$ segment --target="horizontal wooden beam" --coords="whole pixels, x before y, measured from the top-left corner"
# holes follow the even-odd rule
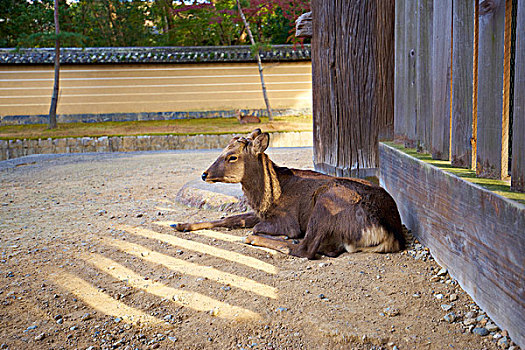
[[[381,183],[394,198],[398,206],[403,222],[423,244],[429,247],[434,258],[459,282],[462,287],[497,324],[502,329],[506,329],[514,341],[521,346],[525,346],[525,319],[522,314],[525,309],[525,296],[523,285],[525,278],[525,238],[522,231],[525,226],[525,205],[502,197],[424,162],[414,158],[381,142],[379,149]]]

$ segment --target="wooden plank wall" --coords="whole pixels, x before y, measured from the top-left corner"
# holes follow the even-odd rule
[[[480,6],[479,13],[479,28],[478,85],[478,115],[477,146],[477,160],[476,173],[481,176],[499,179],[506,176],[507,170],[508,140],[502,140],[503,126],[506,117],[508,127],[508,114],[504,116],[504,102],[503,95],[498,92],[503,91],[504,57],[504,40],[506,3],[512,0],[503,1],[484,3],[485,6]]]
[[[473,136],[472,124],[473,120],[473,56],[475,9],[475,4],[471,1],[455,1],[453,8],[453,36],[452,85],[451,152],[451,162],[454,166],[467,168],[471,168],[472,154],[471,140]]]
[[[450,132],[450,109],[452,54],[452,0],[435,1],[433,12],[432,67],[431,77],[432,81],[432,126],[431,130],[432,134],[430,152],[434,159],[449,160]]]
[[[395,138],[407,146],[430,152],[434,159],[450,160],[453,166],[476,169],[478,176],[500,179],[508,179],[510,111],[512,36],[511,24],[524,19],[512,19],[512,0],[490,1],[451,1],[426,0],[422,1],[396,1],[396,32],[395,101]],[[513,135],[523,135],[519,119],[513,126]],[[522,162],[523,154],[516,153],[518,168]],[[525,192],[525,184],[512,188]],[[524,114],[514,111],[513,117],[518,119]],[[519,70],[513,75],[518,79]],[[519,100],[515,108],[519,108]]]
[[[525,308],[525,296],[523,285],[525,278],[525,240],[523,236],[525,224],[525,206],[497,195],[491,192],[407,155],[384,144],[380,144],[380,182],[394,198],[397,204],[404,224],[428,247],[435,258],[460,284],[500,327],[507,330],[514,341],[521,346],[525,345],[525,318],[522,313]]]
[[[253,63],[215,63],[211,64],[167,64],[63,65],[61,71],[61,89],[58,110],[58,114],[91,114],[229,110],[238,108],[247,109],[258,109],[265,108],[262,96],[257,65]],[[0,65],[0,115],[39,115],[48,113],[53,83],[53,66]],[[307,62],[265,63],[265,76],[272,108],[311,109],[311,64]]]
[[[432,78],[431,74],[432,62],[431,63],[433,46],[432,42],[433,36],[433,0],[423,0],[418,2],[417,46],[416,75],[417,100],[416,106],[418,122],[416,127],[418,144],[417,148],[425,151],[430,151],[431,147],[432,127],[432,108],[429,107],[432,105]]]
[[[514,99],[513,129],[512,158],[511,188],[525,193],[525,1],[518,2],[517,15],[516,40],[515,62]]]

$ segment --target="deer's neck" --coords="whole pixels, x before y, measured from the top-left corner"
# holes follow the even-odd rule
[[[258,154],[257,163],[245,169],[245,176],[241,182],[243,191],[250,205],[259,215],[264,216],[265,214],[273,203],[277,202],[281,195],[281,188],[275,169],[274,164],[265,153]]]

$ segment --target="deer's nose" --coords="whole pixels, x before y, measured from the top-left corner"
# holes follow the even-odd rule
[[[206,173],[205,171],[201,176],[202,180],[205,181],[206,181],[206,179],[208,175],[207,171]]]

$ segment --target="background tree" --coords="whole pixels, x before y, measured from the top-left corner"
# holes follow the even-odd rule
[[[235,0],[216,0],[185,2],[170,0],[80,0],[72,2],[59,0],[59,18],[61,29],[61,42],[63,46],[79,47],[144,46],[197,46],[250,44],[244,25],[238,15]],[[0,47],[54,47],[54,37],[53,0],[1,0],[0,5]],[[256,41],[267,44],[282,44],[296,40],[293,35],[294,21],[299,15],[309,10],[309,0],[242,0],[242,4],[245,16]]]
[[[55,35],[55,48],[54,71],[54,84],[51,102],[49,116],[48,129],[55,129],[57,126],[57,121],[56,116],[58,100],[59,88],[59,82],[60,60],[60,40],[59,33],[60,35],[59,20],[59,0],[54,0],[54,13]]]

